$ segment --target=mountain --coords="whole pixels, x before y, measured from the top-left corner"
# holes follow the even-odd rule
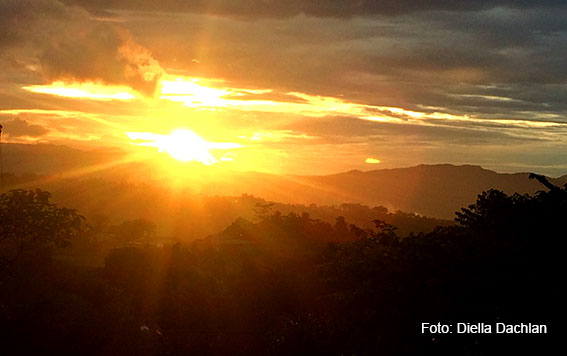
[[[242,174],[232,187],[232,194],[244,193],[253,194],[268,200],[291,203],[337,205],[344,203],[357,203],[371,206],[385,206],[391,211],[399,210],[426,216],[445,219],[453,219],[455,212],[475,202],[478,194],[489,189],[497,189],[509,194],[530,194],[547,189],[535,180],[530,180],[527,172],[510,174],[491,171],[478,166],[467,165],[457,166],[449,164],[423,165],[405,168],[376,170],[363,172],[356,170],[327,176],[280,176],[252,173]],[[561,177],[548,179],[555,185],[562,186],[567,183],[567,175]]]
[[[382,205],[391,209],[412,212],[428,216],[443,218],[454,218],[454,212],[475,202],[478,194],[492,188],[501,190],[508,194],[518,193],[524,194],[546,189],[535,180],[529,180],[529,173],[504,174],[469,165],[457,166],[446,164],[439,165],[422,165],[408,168],[377,170],[365,172],[353,171],[328,176],[312,177],[305,177],[305,181],[314,186],[321,186],[328,192],[334,192],[325,195],[326,199],[336,199],[363,203],[367,205]],[[567,175],[556,179],[550,179],[551,183],[561,186],[567,183]]]
[[[37,185],[53,191],[63,191],[86,180],[94,179],[156,187],[169,190],[168,195],[191,194],[201,194],[209,196],[237,196],[248,194],[272,201],[297,204],[340,205],[344,203],[355,203],[370,206],[385,206],[391,211],[398,210],[443,219],[453,219],[454,212],[475,202],[478,194],[492,188],[501,190],[509,194],[518,193],[523,194],[545,189],[538,181],[528,179],[528,172],[510,174],[500,173],[470,165],[455,166],[450,164],[426,165],[404,168],[363,171],[356,170],[326,176],[284,176],[254,172],[223,171],[214,167],[195,167],[194,173],[186,174],[191,171],[191,164],[184,166],[186,176],[179,178],[175,170],[161,170],[154,163],[143,161],[127,161],[125,152],[111,149],[79,150],[63,146],[45,145],[22,145],[4,144],[4,171],[19,175],[36,174],[43,176],[35,180],[28,177],[19,181],[15,176],[5,177],[6,187],[27,187]],[[567,175],[549,180],[560,187],[567,183]],[[175,190],[171,182],[174,178],[177,182]]]
[[[1,146],[3,170],[5,172],[17,175],[61,175],[62,173],[69,174],[74,171],[87,167],[95,167],[105,163],[119,161],[124,158],[125,152],[119,149],[113,148],[85,149],[80,149],[69,147],[64,145],[46,144],[28,144],[2,143]]]

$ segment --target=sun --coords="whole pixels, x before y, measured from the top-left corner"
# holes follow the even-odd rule
[[[209,143],[190,130],[185,130],[181,129],[172,132],[172,133],[163,139],[157,141],[157,146],[160,151],[164,151],[170,154],[174,158],[182,162],[195,161],[200,162],[206,165],[210,165],[218,161],[209,153]]]
[[[134,140],[133,144],[143,146],[156,147],[161,152],[165,152],[172,156],[176,160],[184,162],[194,161],[207,165],[211,165],[219,161],[210,153],[210,149],[231,149],[240,147],[240,145],[232,143],[225,143],[209,142],[199,136],[193,131],[186,129],[177,129],[167,135],[157,134],[149,132],[127,132],[126,134],[130,139]]]

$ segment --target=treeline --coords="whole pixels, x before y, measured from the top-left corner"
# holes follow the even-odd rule
[[[40,241],[32,242],[11,266],[0,271],[0,349],[8,354],[159,355],[408,355],[431,354],[463,355],[512,354],[547,354],[552,351],[561,321],[558,315],[563,306],[562,281],[562,247],[567,207],[567,189],[552,187],[533,195],[509,195],[493,190],[482,193],[475,204],[458,211],[454,226],[444,226],[427,233],[400,235],[391,224],[375,218],[372,228],[361,228],[343,218],[330,223],[302,214],[263,211],[258,220],[239,219],[220,233],[188,244],[130,246],[110,250],[101,268],[83,267],[57,258],[57,252]],[[535,323],[548,325],[549,335],[421,334],[422,322],[466,323]]]
[[[175,190],[163,185],[136,183],[119,180],[114,181],[100,178],[67,178],[55,176],[16,176],[5,173],[4,180],[6,187],[29,189],[29,187],[37,187],[50,191],[53,196],[53,200],[59,204],[79,210],[100,233],[100,240],[109,237],[115,232],[106,230],[110,226],[132,221],[145,221],[153,224],[156,237],[184,242],[189,242],[219,232],[239,217],[252,221],[257,221],[264,215],[278,211],[285,215],[292,213],[301,214],[306,212],[313,218],[333,223],[338,216],[343,216],[346,220],[363,228],[372,228],[372,219],[379,219],[397,227],[399,235],[405,235],[411,232],[428,232],[440,225],[450,225],[451,221],[426,217],[400,211],[393,211],[382,206],[370,207],[360,204],[347,203],[336,206],[291,204],[273,202],[247,194],[236,196],[211,196],[188,189]]]

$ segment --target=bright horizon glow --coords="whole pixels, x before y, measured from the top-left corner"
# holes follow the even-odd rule
[[[126,132],[126,135],[133,141],[132,144],[140,146],[156,147],[161,152],[166,152],[175,159],[182,162],[196,161],[206,165],[210,165],[220,162],[209,151],[213,149],[223,150],[239,148],[241,145],[234,143],[225,143],[209,142],[205,140],[192,131],[185,129],[178,129],[167,135],[157,134],[149,132]],[[230,161],[221,157],[220,161]]]
[[[388,147],[368,150],[351,142],[345,149],[356,150],[356,162],[326,158],[327,164],[320,161],[306,163],[311,155],[302,152],[313,152],[317,155],[337,148],[326,142],[325,132],[310,131],[300,125],[294,127],[293,120],[300,118],[306,122],[311,118],[327,118],[328,122],[354,119],[382,124],[392,125],[413,127],[444,128],[451,130],[467,130],[479,135],[492,134],[497,129],[511,138],[540,140],[544,138],[549,142],[564,142],[563,130],[567,124],[552,116],[540,119],[488,118],[447,112],[443,107],[431,107],[414,109],[357,103],[344,98],[293,92],[280,92],[276,89],[244,88],[221,79],[199,78],[165,73],[158,83],[155,95],[150,97],[138,93],[127,87],[107,86],[100,83],[71,83],[55,82],[49,85],[21,87],[26,91],[59,96],[86,103],[90,100],[100,113],[90,113],[64,103],[51,109],[22,109],[0,110],[0,114],[22,116],[14,123],[29,131],[26,126],[32,115],[34,124],[50,129],[47,134],[33,137],[7,135],[7,141],[15,143],[31,143],[42,142],[72,140],[80,144],[93,146],[100,142],[119,146],[128,144],[151,147],[168,154],[176,161],[159,166],[177,177],[182,176],[180,170],[186,169],[186,176],[195,175],[195,165],[179,164],[183,162],[195,162],[224,169],[263,171],[274,173],[295,172],[315,174],[324,169],[329,173],[345,164],[350,168],[360,169],[369,164],[391,167],[398,158],[393,158]],[[151,132],[155,126],[155,118],[160,118],[160,128],[165,132],[189,125],[198,132],[209,137],[232,137],[242,143],[246,142],[246,147],[235,152],[220,152],[215,150],[230,150],[241,146],[235,143],[211,143],[189,130],[167,134],[159,134]],[[78,121],[87,122],[92,131],[87,135],[82,133]],[[402,157],[407,162],[418,161],[418,156]],[[371,157],[373,151],[381,153],[381,159]],[[123,136],[125,132],[135,142],[130,142]],[[107,101],[114,101],[112,106],[107,106]],[[150,154],[149,149],[138,153]]]
[[[118,5],[113,1],[69,1],[42,0],[43,7],[6,5],[7,24],[16,36],[2,45],[4,66],[0,81],[0,120],[3,143],[66,146],[83,151],[107,150],[131,154],[158,171],[180,178],[175,169],[184,169],[191,177],[204,170],[219,172],[252,171],[298,175],[332,174],[352,170],[386,169],[439,163],[476,165],[505,172],[527,171],[560,176],[567,172],[567,108],[562,100],[566,86],[557,70],[564,38],[542,31],[537,20],[543,15],[561,18],[563,14],[537,7],[510,8],[494,5],[459,12],[459,16],[484,25],[464,27],[444,16],[443,5],[425,13],[400,6],[396,15],[353,13],[347,5],[300,14],[306,8],[294,6],[258,12],[243,4],[237,15],[222,6],[161,6],[157,0],[148,6]],[[134,145],[124,132],[149,133],[165,135],[186,127],[206,141],[233,142],[244,146],[233,150],[207,149],[202,158],[209,166],[199,162],[182,149],[164,148]],[[538,41],[492,43],[482,40],[486,30],[504,29],[521,39],[521,29],[529,29]],[[20,170],[50,156],[37,155],[33,161],[22,160],[14,169],[7,163],[8,170]],[[51,171],[57,167],[47,163],[30,170]],[[12,22],[9,15],[16,10],[19,17]],[[483,61],[478,58],[497,58],[502,61]],[[540,51],[543,42],[550,51]],[[381,163],[367,163],[368,157]],[[346,11],[354,16],[339,16]],[[424,31],[435,35],[422,37]],[[46,152],[52,148],[37,146]]]

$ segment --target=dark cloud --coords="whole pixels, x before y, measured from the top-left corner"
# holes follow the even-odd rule
[[[165,11],[180,11],[218,15],[253,18],[262,17],[288,17],[303,14],[319,17],[339,17],[385,15],[395,15],[425,11],[443,10],[448,11],[471,11],[497,7],[530,8],[553,7],[565,6],[564,1],[560,0],[455,0],[451,1],[443,0],[359,0],[355,1],[335,0],[246,0],[242,1],[226,0],[196,0],[190,1],[168,0],[102,0],[94,2],[89,0],[62,0],[67,3],[80,5],[93,11],[99,11],[107,9],[119,9]]]
[[[90,29],[64,41],[47,47],[40,58],[46,76],[53,79],[62,79],[99,80],[111,84],[125,84],[145,94],[152,95],[162,73],[159,65],[148,50],[134,42],[126,32],[105,24],[98,24]]]
[[[9,137],[15,138],[22,137],[39,137],[46,134],[50,131],[42,126],[34,124],[29,124],[27,121],[17,117],[12,118],[7,120],[2,121],[1,123],[3,127],[3,133]]]
[[[166,67],[187,68],[189,74],[224,78],[239,85],[261,88],[273,88],[283,92],[296,91],[344,98],[351,101],[376,105],[395,106],[421,111],[426,107],[435,107],[447,112],[498,117],[533,118],[549,114],[565,115],[564,84],[567,80],[567,66],[562,64],[567,55],[567,9],[532,8],[528,9],[495,8],[473,12],[430,12],[390,18],[317,18],[301,16],[285,19],[270,19],[246,21],[199,15],[156,16],[142,13],[121,13],[122,18],[137,38],[145,38],[145,43]],[[199,66],[187,63],[194,58],[199,59]]]
[[[127,85],[145,94],[152,94],[162,73],[161,67],[148,50],[134,41],[127,30],[110,23],[93,20],[87,12],[77,7],[69,7],[56,0],[0,0],[0,46],[18,60],[35,66],[47,80],[100,81],[110,84]]]
[[[0,0],[0,49],[7,46],[16,45],[29,40],[32,35],[32,28],[40,21],[42,17],[57,18],[62,20],[69,19],[69,14],[65,6],[61,3],[57,1],[43,0]]]

